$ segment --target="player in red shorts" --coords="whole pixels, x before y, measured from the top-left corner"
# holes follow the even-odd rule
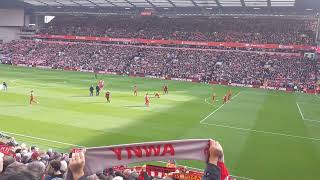
[[[110,103],[110,92],[108,90],[105,95],[107,102]]]
[[[153,95],[157,98],[160,98],[160,94],[157,92]]]
[[[39,104],[38,103],[36,100],[36,99],[34,95],[34,91],[32,90],[30,93],[30,102],[29,100],[30,105],[33,103]]]
[[[216,98],[216,94],[214,93],[213,92],[212,99],[213,104],[214,103]]]
[[[137,96],[138,94],[138,88],[135,84],[134,89],[134,96]]]
[[[223,100],[224,105],[226,102],[227,104],[228,99],[227,95],[224,95]]]
[[[150,99],[148,95],[148,93],[146,93],[145,98],[145,104],[148,108],[150,104]]]
[[[164,94],[168,94],[168,85],[166,83],[163,88]]]
[[[104,86],[104,82],[105,81],[101,80],[98,82],[98,85],[100,89],[100,91],[103,90]]]
[[[227,96],[228,99],[226,100],[230,101],[232,96],[232,93],[230,89],[227,94],[228,98]]]

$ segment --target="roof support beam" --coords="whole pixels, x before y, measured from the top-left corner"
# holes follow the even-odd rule
[[[128,0],[123,0],[134,7],[136,7],[136,5],[135,5],[131,2]]]
[[[106,0],[105,1],[112,5],[116,7],[118,7],[118,6],[111,2],[112,1]]]
[[[270,7],[271,7],[271,0],[267,0],[267,6]]]
[[[190,0],[196,8],[197,7],[199,6],[193,1],[195,0]]]
[[[61,5],[62,6],[64,6],[64,4],[59,2],[55,0],[53,1]]]
[[[39,0],[34,0],[38,2],[46,5],[48,6],[50,5],[46,3]]]
[[[152,6],[152,7],[156,8],[156,6],[148,0],[144,0]]]
[[[98,7],[99,7],[97,4],[89,0],[86,0],[89,2]]]
[[[166,0],[174,7],[176,7],[176,5],[170,0]]]
[[[244,0],[240,0],[241,2],[242,7],[245,7],[246,6]]]
[[[219,0],[215,0],[215,1],[217,5],[217,6],[221,6],[221,4]]]
[[[82,6],[82,5],[76,2],[77,1],[69,0],[72,2],[80,6]]]

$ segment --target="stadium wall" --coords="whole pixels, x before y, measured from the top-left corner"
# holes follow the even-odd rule
[[[21,38],[20,37],[19,35],[20,31],[20,27],[0,27],[0,41],[7,42]]]
[[[24,26],[25,17],[24,14],[24,10],[22,9],[0,9],[0,41],[7,42],[21,38],[19,37],[19,33],[22,26]]]

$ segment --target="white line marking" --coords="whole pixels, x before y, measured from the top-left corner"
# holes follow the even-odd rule
[[[296,138],[300,139],[304,139],[316,141],[320,141],[320,138],[307,137],[303,136],[291,135],[292,134],[278,133],[273,132],[258,130],[250,129],[246,128],[242,128],[233,126],[229,126],[225,125],[217,124],[201,123],[201,124],[214,126],[227,128],[232,129],[240,130],[242,131],[253,132],[267,134],[282,136]]]
[[[300,114],[302,118],[302,120],[307,121],[313,122],[320,123],[320,121],[318,120],[316,120],[305,118],[298,103],[296,101],[296,104],[300,113]]]
[[[318,94],[316,94],[316,97],[320,99],[320,96],[319,98]]]
[[[191,169],[196,170],[202,172],[205,170],[197,168],[196,168],[188,166],[180,165],[177,166],[182,167],[186,167],[187,169]],[[236,178],[249,180],[253,180],[255,179],[244,177],[234,175],[230,175],[231,177],[235,177]],[[167,164],[167,162],[161,161],[157,161],[157,162],[165,164]]]
[[[301,116],[304,121],[305,119],[302,112],[298,103],[296,101],[296,104],[300,113]]]
[[[306,119],[303,120],[306,121],[307,121],[320,123],[320,121],[318,120]]]
[[[244,177],[232,175],[229,176],[239,179],[251,180],[255,180],[255,179]]]
[[[14,133],[4,131],[0,131],[1,132],[5,134],[7,134],[17,136],[24,137],[28,138],[33,139],[44,141],[55,143],[66,145],[70,146],[79,147],[85,147],[83,146],[77,145],[63,142],[52,140],[42,138],[31,136],[25,135]]]
[[[208,115],[199,122],[201,123],[205,121],[205,120],[215,113],[225,105],[226,104],[223,104],[220,106]],[[237,93],[233,98],[232,96],[231,100],[237,97],[240,93],[241,92]]]

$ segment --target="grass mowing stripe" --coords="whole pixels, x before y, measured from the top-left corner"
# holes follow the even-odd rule
[[[223,104],[220,106],[208,115],[199,122],[201,123],[205,121],[205,120],[215,113],[225,105],[226,104]],[[233,98],[232,96],[231,100],[237,97],[240,93],[241,92],[237,93]]]
[[[291,135],[292,134],[279,133],[266,131],[250,129],[246,128],[237,127],[233,126],[229,126],[220,124],[214,124],[204,123],[204,122],[200,124],[207,125],[221,127],[226,128],[238,130],[249,132],[261,133],[266,134],[282,136],[295,138],[309,140],[318,141],[316,142],[320,143],[320,138],[307,137],[303,136]]]

